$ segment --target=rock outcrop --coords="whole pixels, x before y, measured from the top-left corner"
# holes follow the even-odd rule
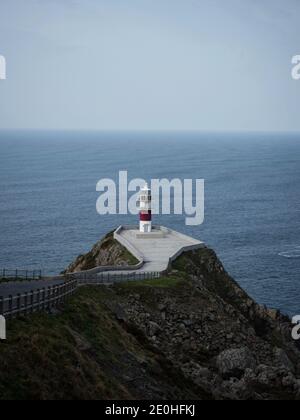
[[[220,354],[217,358],[216,364],[219,372],[222,378],[226,379],[235,378],[242,378],[248,368],[254,370],[256,367],[256,361],[253,355],[249,350],[248,347],[242,347],[242,348],[226,350]]]
[[[113,233],[109,233],[106,237],[95,244],[91,251],[84,255],[79,255],[62,274],[68,274],[76,272],[84,271],[92,269],[96,267],[105,266],[110,266],[114,265],[119,266],[123,266],[134,265],[138,263],[138,260],[130,253],[119,243],[113,238]]]

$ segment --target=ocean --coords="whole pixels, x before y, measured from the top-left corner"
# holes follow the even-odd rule
[[[161,133],[49,132],[0,132],[0,269],[42,269],[45,274],[56,274],[65,268],[75,257],[88,251],[96,241],[119,225],[136,223],[136,216],[99,216],[96,211],[96,201],[99,195],[96,191],[96,184],[100,178],[118,178],[119,170],[127,170],[129,178],[205,179],[205,220],[202,226],[185,226],[185,216],[172,215],[155,217],[155,223],[165,225],[204,241],[216,251],[228,271],[247,292],[260,303],[279,309],[290,315],[300,314],[300,135],[290,134],[246,134],[180,133],[165,132]]]

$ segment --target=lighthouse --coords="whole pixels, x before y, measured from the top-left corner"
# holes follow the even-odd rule
[[[141,190],[140,195],[139,203],[139,207],[140,213],[139,211],[140,219],[140,232],[143,233],[151,233],[152,229],[152,213],[151,200],[152,202],[151,190],[148,185],[147,183]]]

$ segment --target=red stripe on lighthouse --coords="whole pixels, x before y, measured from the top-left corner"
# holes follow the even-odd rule
[[[152,219],[152,212],[150,211],[146,212],[141,212],[140,215],[140,221],[146,222],[150,222]]]

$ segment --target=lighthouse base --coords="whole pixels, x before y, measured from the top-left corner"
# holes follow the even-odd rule
[[[137,239],[157,239],[166,237],[166,231],[162,230],[160,227],[156,226],[151,226],[151,231],[149,232],[142,232],[140,229],[136,231],[136,235],[135,235]]]
[[[152,231],[152,222],[150,221],[140,221],[140,233],[147,234],[147,233],[151,233]]]

